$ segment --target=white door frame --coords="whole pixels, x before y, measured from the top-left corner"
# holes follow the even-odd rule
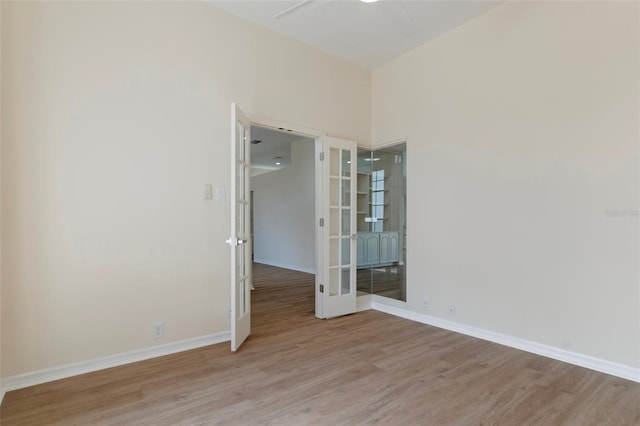
[[[319,139],[327,135],[324,131],[317,129],[301,126],[294,124],[276,120],[258,115],[247,113],[249,119],[252,125],[255,125],[261,127],[269,128],[273,130],[284,132],[292,132],[301,136],[311,138],[317,141]]]
[[[248,114],[251,125],[268,128],[276,131],[296,133],[302,137],[306,137],[314,139],[315,151],[314,165],[317,160],[320,150],[321,152],[323,138],[327,136],[325,132],[317,129],[305,127],[293,124],[275,120],[261,116]],[[315,195],[315,246],[314,244],[316,262],[315,267],[315,305],[316,315],[320,312],[322,300],[318,296],[321,274],[322,262],[318,262],[319,257],[318,253],[322,254],[322,229],[318,226],[322,211],[317,207],[321,205],[322,197],[322,190],[317,187],[321,185],[322,175],[322,171],[316,166],[314,170],[315,181],[314,185]]]

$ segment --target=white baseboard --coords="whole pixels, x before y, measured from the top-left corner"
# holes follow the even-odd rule
[[[52,381],[131,363],[215,344],[230,341],[230,331],[225,331],[155,346],[89,360],[54,367],[5,378],[0,381],[0,404],[6,392]]]
[[[315,269],[311,268],[302,267],[297,265],[293,265],[270,261],[262,259],[255,258],[253,263],[257,263],[281,268],[298,271],[307,273],[311,274],[315,274]]]
[[[371,295],[364,295],[360,296],[357,296],[356,301],[356,312],[360,312],[366,310],[370,310],[372,306],[372,299]]]
[[[383,303],[375,297],[372,303],[372,309],[414,321],[478,338],[539,355],[576,365],[636,382],[640,382],[640,368],[633,367],[574,352],[511,336],[504,334],[470,326],[408,310],[404,308]]]
[[[391,305],[386,298],[366,296],[357,297],[357,312],[372,309],[414,321],[489,341],[583,367],[640,383],[640,368],[633,367],[515,337],[458,323],[408,310],[400,305],[402,301]],[[230,341],[230,332],[226,331],[118,354],[50,368],[5,378],[0,381],[0,405],[6,392],[26,387],[113,367],[210,345]]]

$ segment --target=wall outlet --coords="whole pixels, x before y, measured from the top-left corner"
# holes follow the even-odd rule
[[[164,326],[163,322],[160,322],[152,324],[152,337],[155,339],[163,338],[164,336]]]
[[[425,312],[426,311],[428,310],[428,302],[425,298],[425,300],[423,300],[422,304],[422,308]]]
[[[451,304],[447,306],[447,309],[449,317],[455,317],[456,315],[456,305]]]

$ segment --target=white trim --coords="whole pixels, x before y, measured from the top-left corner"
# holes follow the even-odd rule
[[[362,312],[360,311],[370,310],[372,307],[372,298],[370,294],[366,295],[358,296],[356,298],[356,312]]]
[[[140,361],[202,347],[229,341],[231,332],[225,331],[155,346],[132,351],[54,367],[18,375],[5,378],[0,381],[0,403],[6,392],[65,378]]]
[[[315,254],[314,252],[315,263],[314,267],[317,272],[315,276],[315,290],[314,294],[315,308],[314,314],[318,318],[322,318],[322,313],[324,309],[323,299],[319,289],[324,279],[322,266],[324,261],[323,256],[323,242],[322,237],[324,228],[319,226],[320,220],[323,216],[321,207],[323,198],[322,179],[322,163],[319,159],[323,151],[323,137],[315,138],[314,147],[314,183],[315,203],[314,207],[315,213],[315,220],[314,224],[315,234]]]
[[[372,150],[375,150],[387,148],[397,144],[406,143],[408,142],[408,137],[403,137],[405,138],[400,138],[392,141],[390,142],[386,142],[378,144],[375,144],[373,142],[369,148]]]
[[[396,307],[402,309],[406,309],[407,302],[383,296],[375,294],[373,294],[372,297],[372,303],[373,303],[377,302],[385,305],[390,306]]]
[[[626,379],[640,383],[640,368],[633,367],[575,352],[570,351],[523,339],[492,331],[466,325],[408,310],[404,308],[383,303],[377,298],[372,301],[372,309],[414,321],[478,338],[539,355]]]
[[[273,262],[262,259],[254,258],[253,262],[256,263],[277,267],[285,269],[308,273],[311,274],[315,274],[315,271],[311,268],[300,267],[296,265],[285,264],[277,262]]]
[[[307,127],[272,119],[270,118],[254,114],[246,113],[252,125],[265,128],[269,128],[278,131],[291,132],[298,135],[309,138],[316,139],[326,136],[326,132],[321,130]]]

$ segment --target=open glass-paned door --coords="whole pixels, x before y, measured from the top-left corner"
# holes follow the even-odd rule
[[[357,147],[355,142],[324,137],[318,157],[318,177],[322,187],[317,189],[320,194],[318,200],[320,210],[318,239],[319,245],[317,265],[319,272],[316,276],[316,317],[327,318],[349,314],[356,311],[356,191]]]
[[[231,111],[232,118],[231,177],[231,192],[230,196],[231,212],[231,237],[226,241],[231,247],[231,348],[235,352],[250,334],[251,314],[251,298],[252,276],[250,228],[250,121],[235,104],[232,104]]]

